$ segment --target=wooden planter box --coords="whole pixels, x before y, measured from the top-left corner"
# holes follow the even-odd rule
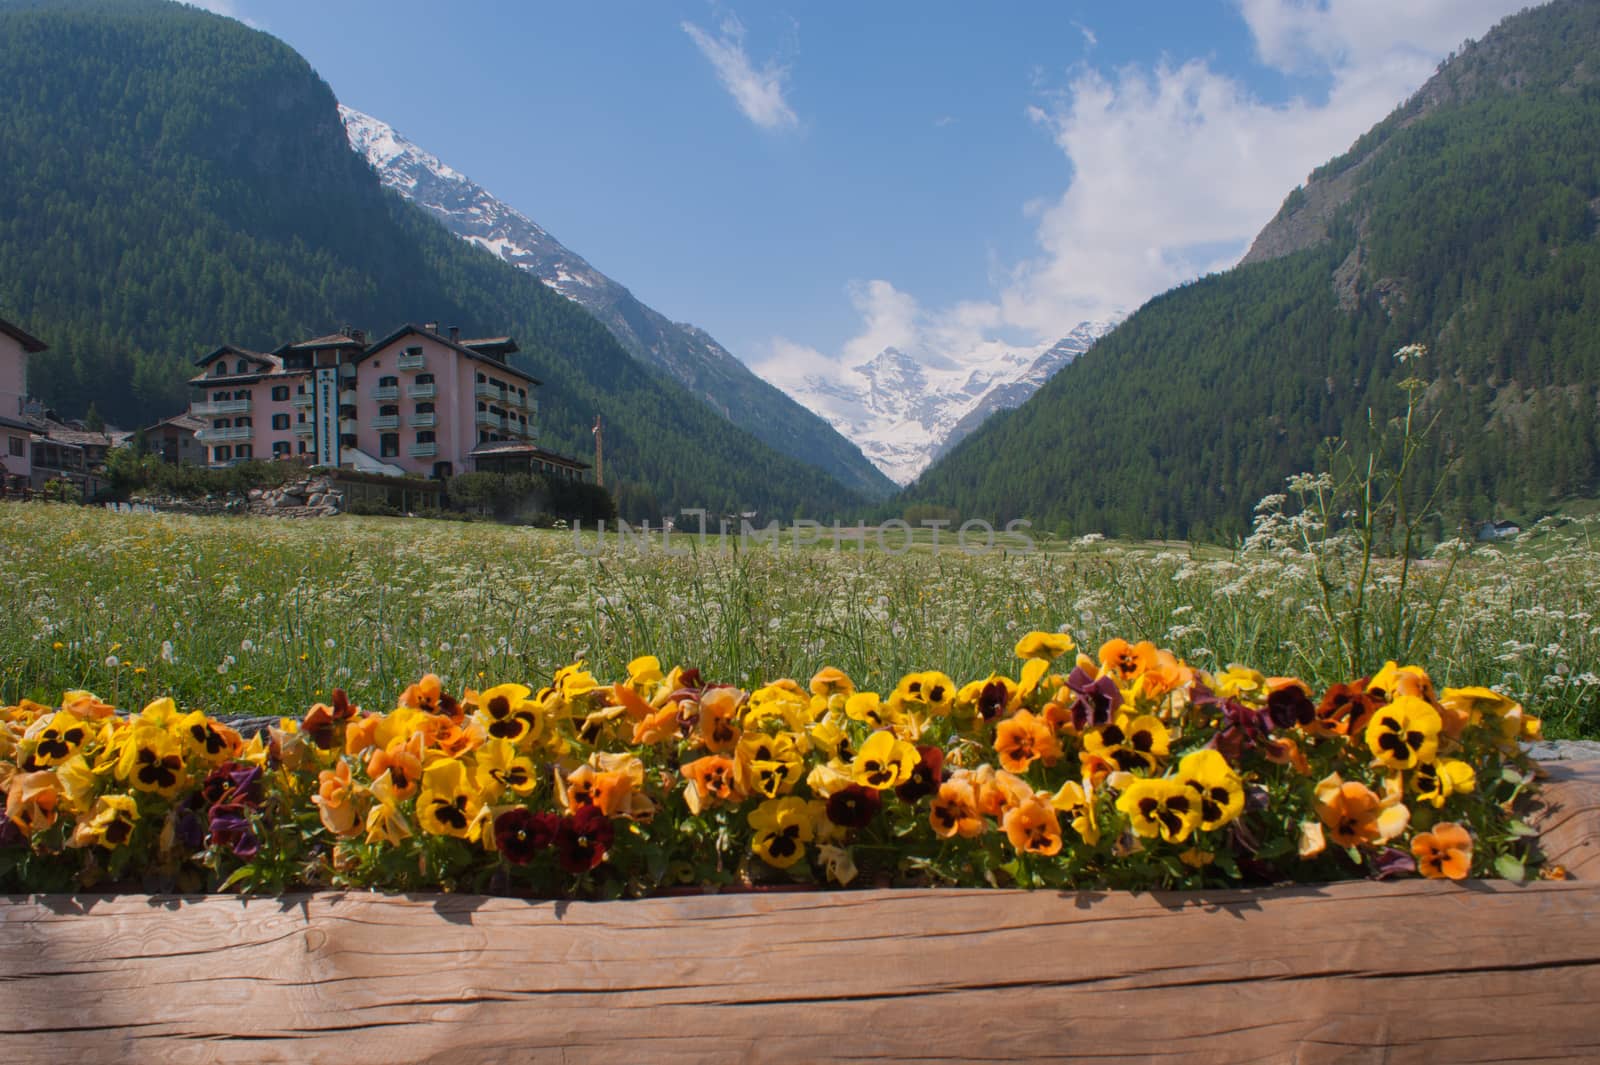
[[[0,1060],[8,1063],[268,1061],[358,1063],[523,1061],[637,1063],[912,1061],[1425,1062],[1600,1061],[1600,762],[1553,764],[1539,821],[1545,848],[1575,879],[1533,883],[1408,881],[1206,893],[1046,893],[970,890],[707,896],[614,903],[541,903],[480,897],[307,894],[276,899],[43,896],[0,901]]]

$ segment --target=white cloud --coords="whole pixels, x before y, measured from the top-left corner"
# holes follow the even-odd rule
[[[189,5],[201,9],[223,16],[235,19],[254,29],[264,29],[263,24],[244,15],[240,12],[239,5],[235,0],[185,0]]]
[[[1092,29],[1080,22],[1075,21],[1071,24],[1082,33],[1087,48],[1094,48],[1098,43],[1098,37]]]
[[[785,99],[784,92],[789,73],[788,67],[771,59],[758,68],[752,64],[744,45],[745,29],[736,16],[729,14],[721,23],[719,35],[714,36],[693,23],[684,20],[680,25],[710,63],[724,87],[732,96],[742,113],[760,128],[773,130],[798,125],[798,118]]]
[[[1082,64],[1072,70],[1066,90],[1045,97],[1027,112],[1063,153],[1065,186],[1059,194],[1022,207],[1037,223],[1038,255],[994,271],[995,292],[952,307],[927,309],[885,279],[855,284],[849,290],[864,324],[836,356],[839,367],[857,364],[883,339],[932,363],[967,364],[996,349],[1000,337],[1025,337],[1047,345],[1081,322],[1133,310],[1150,297],[1196,276],[1232,265],[1291,190],[1315,167],[1343,150],[1426,80],[1442,57],[1468,37],[1480,37],[1500,17],[1522,7],[1526,0],[1283,0],[1235,0],[1263,63],[1277,70],[1320,77],[1328,87],[1326,99],[1263,102],[1238,78],[1202,58],[1104,70]],[[776,366],[780,350],[776,344],[763,370]]]

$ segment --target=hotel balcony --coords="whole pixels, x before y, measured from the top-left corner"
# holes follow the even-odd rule
[[[474,398],[503,402],[507,402],[507,396],[504,390],[488,383],[480,382],[475,384]]]
[[[356,420],[352,418],[341,418],[339,421],[339,431],[342,436],[352,436],[358,433],[358,424]]]
[[[254,431],[253,427],[231,427],[229,428],[206,428],[199,431],[196,435],[203,443],[210,444],[237,441],[250,441],[253,437]]]
[[[393,401],[399,398],[399,386],[376,386],[371,391],[371,398],[377,401]]]
[[[411,414],[408,423],[411,428],[431,428],[437,426],[437,416],[435,413]]]
[[[500,416],[487,411],[476,411],[475,416],[475,425],[495,429],[501,429],[504,425],[504,419]]]
[[[384,416],[380,415],[372,418],[369,421],[370,427],[376,430],[387,430],[398,429],[400,424],[400,417],[397,415],[390,415]]]
[[[190,410],[191,415],[198,417],[211,417],[236,414],[249,414],[252,409],[252,399],[236,399],[224,401],[207,401],[192,403]]]
[[[438,444],[434,442],[427,443],[414,443],[409,446],[409,457],[418,458],[432,457],[438,454]]]
[[[432,383],[426,384],[414,384],[407,387],[407,395],[413,399],[430,399],[437,396],[437,385]]]
[[[314,435],[315,431],[315,423],[311,421],[300,423],[296,423],[293,428],[295,435],[308,437]]]
[[[424,369],[426,365],[425,357],[421,352],[414,354],[403,353],[397,357],[397,368],[403,371]]]
[[[308,392],[306,393],[298,393],[292,396],[290,401],[292,406],[298,408],[311,408],[314,404],[314,395]]]
[[[352,387],[343,389],[339,394],[338,402],[342,406],[355,406],[358,402],[358,394],[356,389]]]

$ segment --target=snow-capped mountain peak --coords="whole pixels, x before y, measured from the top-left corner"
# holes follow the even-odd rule
[[[965,361],[952,368],[930,366],[902,350],[889,346],[867,361],[827,374],[812,373],[785,379],[780,369],[771,372],[776,383],[802,404],[822,415],[894,481],[907,485],[931,463],[998,410],[1016,407],[1117,323],[1113,321],[1083,321],[1055,344],[1002,350],[997,354]]]

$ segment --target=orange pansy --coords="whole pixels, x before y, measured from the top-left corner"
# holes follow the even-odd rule
[[[1412,853],[1417,862],[1418,870],[1424,877],[1435,878],[1463,879],[1470,874],[1473,855],[1473,841],[1469,832],[1461,825],[1451,822],[1440,822],[1433,826],[1431,831],[1420,833],[1412,840]]]
[[[997,725],[994,747],[1003,768],[1014,773],[1025,773],[1035,760],[1042,760],[1047,767],[1056,764],[1061,756],[1061,747],[1054,732],[1047,723],[1027,710],[1022,710]]]

